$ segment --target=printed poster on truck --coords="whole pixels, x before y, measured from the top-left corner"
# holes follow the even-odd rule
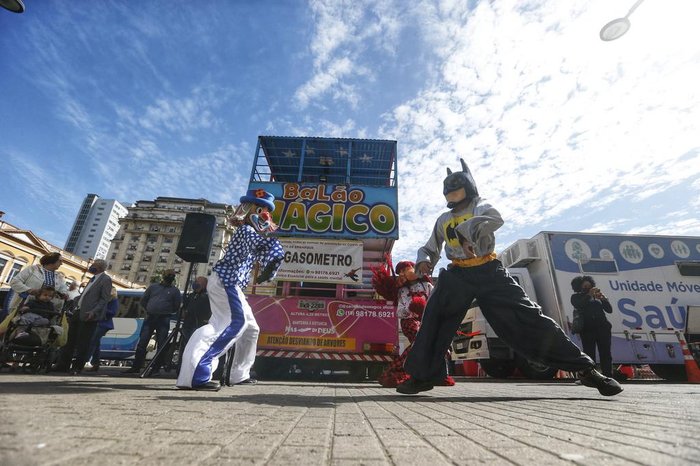
[[[346,300],[333,298],[309,297],[282,298],[259,295],[249,295],[248,300],[261,330],[258,341],[258,349],[300,350],[305,351],[328,351],[338,353],[362,353],[366,344],[389,343],[396,347],[398,338],[396,310],[391,302],[367,299],[361,300]]]
[[[285,251],[284,262],[277,273],[276,280],[299,281],[328,282],[338,284],[356,284],[362,282],[362,263],[363,247],[361,241],[301,238],[279,238]]]

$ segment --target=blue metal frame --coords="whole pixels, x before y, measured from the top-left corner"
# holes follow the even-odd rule
[[[305,137],[259,136],[253,165],[249,182],[286,182],[344,184],[356,186],[397,187],[397,142],[392,140]]]

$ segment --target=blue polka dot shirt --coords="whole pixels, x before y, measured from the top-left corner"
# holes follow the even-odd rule
[[[225,286],[237,286],[244,289],[248,284],[255,261],[260,264],[260,270],[264,270],[269,264],[275,264],[271,278],[274,277],[281,264],[284,257],[284,252],[280,243],[276,238],[263,236],[258,233],[249,225],[245,224],[237,228],[227,247],[223,258],[218,261],[213,269]]]

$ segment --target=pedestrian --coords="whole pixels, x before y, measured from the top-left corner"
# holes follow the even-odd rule
[[[68,288],[62,274],[57,272],[62,264],[62,258],[61,254],[57,252],[53,252],[44,255],[40,258],[39,263],[26,266],[15,275],[10,282],[12,293],[7,311],[11,312],[22,303],[35,298],[40,292],[42,286],[49,286],[55,288],[55,294],[52,302],[56,310],[61,310],[65,299],[68,295]]]
[[[398,393],[413,394],[432,389],[446,374],[444,356],[472,301],[476,299],[486,319],[498,336],[516,352],[533,361],[552,367],[577,372],[582,384],[597,388],[602,395],[611,396],[621,392],[622,388],[614,379],[604,376],[595,370],[595,363],[570,340],[554,320],[542,314],[540,307],[532,301],[496,258],[494,232],[504,224],[498,211],[480,198],[472,175],[464,161],[460,160],[463,170],[453,173],[448,167],[443,189],[449,211],[439,215],[428,242],[417,252],[416,269],[419,275],[428,275],[439,260],[443,245],[451,264],[439,274],[437,285],[427,303],[420,329],[404,367],[412,377],[397,387]]]
[[[149,341],[155,332],[158,351],[165,345],[170,329],[170,323],[172,318],[178,311],[182,302],[180,290],[174,285],[176,272],[172,269],[165,269],[162,274],[161,282],[151,284],[145,291],[140,303],[146,312],[146,317],[143,322],[133,364],[125,373],[140,373],[145,361]],[[156,375],[160,371],[157,364],[150,375]],[[155,362],[160,365],[160,360]]]
[[[401,354],[396,356],[387,368],[378,378],[379,384],[386,388],[394,388],[409,379],[409,375],[403,367],[418,332],[427,300],[433,289],[433,285],[429,277],[416,275],[413,261],[400,261],[395,268],[395,273],[390,274],[391,268],[391,262],[388,258],[388,263],[380,267],[372,269],[373,273],[372,283],[379,294],[396,305],[401,331],[409,342]],[[448,374],[445,379],[437,385],[450,386],[455,384],[454,379]]]
[[[102,337],[110,330],[114,329],[113,319],[116,315],[119,307],[118,294],[117,289],[113,286],[111,290],[110,300],[107,304],[106,313],[104,318],[98,322],[89,347],[86,357],[90,364],[90,366],[86,371],[96,372],[99,370],[101,357],[100,347]]]
[[[262,189],[252,189],[239,199],[241,203],[230,219],[236,228],[223,257],[216,264],[207,288],[212,312],[210,322],[194,331],[185,349],[176,386],[181,389],[220,390],[220,383],[211,380],[218,363],[217,358],[235,344],[236,348],[232,363],[229,384],[252,383],[250,371],[255,359],[259,327],[243,292],[256,261],[261,272],[257,277],[256,284],[273,279],[282,262],[284,253],[279,240],[266,234],[276,229],[270,214],[275,208],[273,196]]]
[[[570,282],[574,293],[571,297],[571,302],[574,307],[574,312],[579,314],[581,328],[576,329],[580,336],[584,352],[595,359],[597,348],[601,371],[606,377],[612,377],[611,332],[611,325],[604,314],[612,314],[612,307],[608,299],[596,286],[595,280],[590,276],[577,276]]]
[[[71,281],[68,285],[67,297],[64,303],[63,310],[72,316],[74,310],[77,306],[77,303],[80,296],[79,286],[75,281]]]
[[[21,345],[32,346],[39,346],[47,343],[51,331],[49,328],[52,323],[56,323],[56,318],[57,312],[52,301],[55,291],[51,286],[43,285],[39,292],[34,299],[29,301],[18,309],[17,329],[14,334],[10,336],[12,343]]]
[[[105,272],[107,265],[106,261],[97,258],[92,264],[88,270],[93,275],[79,298],[77,307],[71,319],[68,334],[67,342],[61,349],[58,361],[54,368],[55,372],[66,372],[70,371],[72,375],[77,375],[83,370],[88,354],[88,350],[98,322],[104,319],[107,311],[107,304],[111,300],[112,280]],[[75,353],[75,360],[71,363]]]
[[[208,281],[206,277],[199,276],[196,277],[192,286],[192,291],[187,297],[185,306],[184,318],[182,328],[182,336],[181,347],[183,351],[185,346],[196,329],[208,323],[211,316],[211,311],[207,289],[207,285]]]

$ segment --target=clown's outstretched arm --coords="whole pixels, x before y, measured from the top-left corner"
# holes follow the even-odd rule
[[[431,271],[440,258],[440,253],[444,243],[444,238],[441,230],[439,227],[439,221],[436,222],[431,235],[425,245],[418,250],[416,262],[416,270],[419,275],[423,273],[429,274],[429,271],[423,270],[423,267],[428,266]]]
[[[262,271],[257,277],[256,281],[257,285],[274,278],[281,265],[284,258],[284,251],[278,239],[270,237],[260,237],[257,246],[256,244],[257,255],[257,259]]]
[[[484,256],[494,252],[495,246],[495,237],[494,232],[502,226],[504,222],[499,212],[490,204],[479,201],[474,211],[474,216],[458,225],[455,230],[465,239],[468,244],[474,247],[474,251],[477,256]]]

